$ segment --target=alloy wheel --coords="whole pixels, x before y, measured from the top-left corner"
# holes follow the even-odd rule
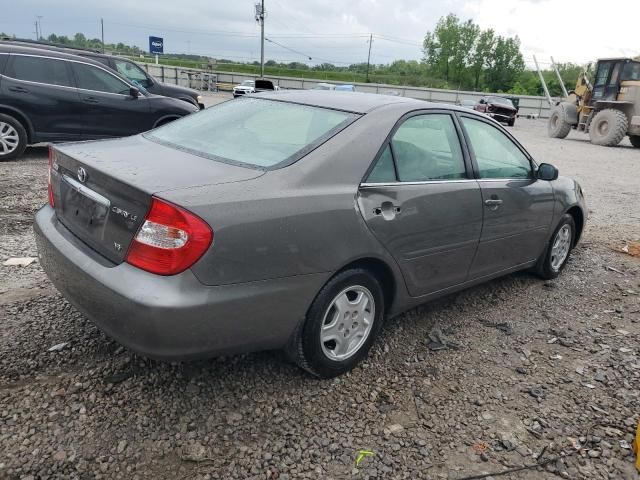
[[[572,239],[572,230],[570,225],[566,224],[557,232],[553,242],[550,259],[551,267],[556,272],[560,270],[567,258],[570,250]]]
[[[19,144],[19,136],[17,130],[13,126],[8,123],[0,122],[0,155],[5,155],[11,153],[17,149]]]
[[[375,302],[372,293],[366,288],[362,286],[350,286],[339,293],[330,304],[324,316],[320,333],[320,340],[323,352],[329,359],[336,361],[343,361],[356,354],[366,341],[371,331],[375,316]]]

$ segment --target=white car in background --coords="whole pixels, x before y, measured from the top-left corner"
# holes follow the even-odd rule
[[[244,80],[242,83],[234,87],[233,88],[233,95],[235,99],[235,97],[256,92],[255,85],[255,80]]]

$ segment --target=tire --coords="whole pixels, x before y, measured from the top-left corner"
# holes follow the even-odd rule
[[[570,131],[572,127],[572,125],[566,121],[565,112],[560,108],[556,108],[551,114],[548,124],[548,136],[552,138],[558,138],[562,139],[566,138]]]
[[[575,243],[576,227],[574,219],[570,214],[564,214],[561,220],[551,236],[543,254],[538,261],[535,267],[535,273],[542,278],[547,280],[557,278],[565,267],[571,254],[571,252]],[[559,242],[556,249],[556,242]]]
[[[619,144],[626,135],[628,128],[628,121],[627,117],[622,111],[613,109],[604,109],[596,114],[591,123],[589,129],[590,142],[596,145],[609,146],[615,146]]]
[[[508,125],[509,127],[513,127],[515,124],[515,120],[516,122],[515,118],[513,119],[508,121]]]
[[[632,145],[637,148],[640,148],[640,136],[638,136],[630,135],[629,138]]]
[[[384,317],[384,295],[379,281],[369,271],[359,268],[355,268],[338,273],[325,284],[312,303],[305,318],[297,327],[286,349],[290,359],[303,369],[315,376],[322,378],[331,378],[342,374],[350,370],[367,356],[369,350],[381,328]],[[362,302],[359,308],[354,302],[359,300]],[[337,342],[331,336],[342,341]]]
[[[5,114],[0,114],[0,162],[14,159],[20,156],[26,148],[28,143],[28,138],[27,133],[23,125],[13,117]]]

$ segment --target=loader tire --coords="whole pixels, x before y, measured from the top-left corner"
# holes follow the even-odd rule
[[[596,145],[609,146],[615,146],[619,144],[626,135],[628,128],[628,121],[627,117],[622,111],[614,109],[604,109],[596,114],[591,123],[589,129],[590,142]]]
[[[629,138],[632,145],[637,148],[640,148],[640,136],[636,135],[630,135]]]
[[[556,108],[551,114],[548,124],[548,133],[549,137],[554,138],[558,138],[562,139],[566,138],[570,131],[572,127],[572,125],[566,121],[566,118],[564,112],[561,108]]]

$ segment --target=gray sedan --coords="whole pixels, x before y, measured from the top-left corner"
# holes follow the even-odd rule
[[[543,278],[553,278],[562,271],[583,230],[587,210],[580,186],[548,164],[539,163],[497,122],[467,109],[403,98],[357,93],[301,91],[266,93],[224,103],[146,133],[126,138],[55,146],[50,153],[49,203],[36,214],[35,229],[41,264],[58,289],[107,334],[131,349],[159,359],[184,359],[267,349],[285,349],[299,366],[320,377],[331,377],[349,370],[365,357],[384,321],[428,300],[519,270],[532,269]]]

